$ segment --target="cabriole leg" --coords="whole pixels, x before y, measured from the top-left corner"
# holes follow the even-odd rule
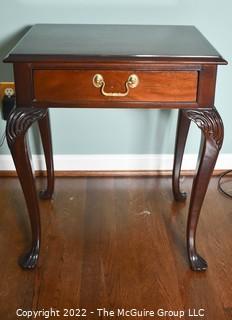
[[[190,125],[191,120],[187,118],[184,113],[183,110],[179,110],[177,127],[176,136],[175,150],[174,157],[174,161],[172,178],[172,182],[173,194],[176,201],[183,201],[185,200],[187,196],[185,192],[181,192],[180,189],[180,174],[184,151],[188,133]]]
[[[44,151],[46,165],[47,171],[47,188],[44,190],[40,191],[40,198],[43,199],[51,199],[54,191],[54,172],[53,155],[52,146],[51,131],[50,124],[49,111],[48,111],[45,117],[42,118],[38,120],[41,138]]]
[[[222,120],[219,114],[215,108],[207,110],[188,110],[184,111],[187,117],[197,125],[202,130],[202,139],[198,162],[196,174],[194,178],[190,202],[187,229],[187,244],[189,261],[192,269],[196,271],[203,271],[207,269],[207,263],[198,253],[196,247],[196,234],[198,221],[202,205],[207,189],[210,178],[213,171],[220,150],[223,142],[224,133]]]
[[[16,108],[11,114],[8,119],[6,129],[6,134],[8,145],[10,149],[25,198],[30,219],[32,234],[32,241],[30,250],[20,259],[20,265],[25,269],[30,269],[35,268],[39,255],[41,233],[40,226],[40,217],[39,208],[34,178],[29,157],[26,139],[25,135],[30,126],[36,121],[45,117],[47,113],[47,109],[27,108]]]

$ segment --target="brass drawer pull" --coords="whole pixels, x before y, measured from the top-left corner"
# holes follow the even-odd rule
[[[139,79],[137,75],[135,74],[131,74],[125,84],[126,90],[125,92],[118,92],[120,93],[115,92],[109,93],[111,92],[105,92],[105,82],[103,76],[100,74],[96,74],[93,78],[93,85],[97,88],[101,88],[101,91],[102,95],[109,97],[124,97],[128,95],[129,93],[130,88],[135,88],[137,87],[139,83]]]

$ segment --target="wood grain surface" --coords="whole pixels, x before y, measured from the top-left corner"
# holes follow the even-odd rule
[[[226,62],[214,48],[198,30],[193,26],[155,25],[96,25],[90,24],[86,25],[76,24],[36,24],[30,28],[23,38],[10,52],[5,59],[6,62],[15,62],[24,61],[26,62],[48,60],[52,61],[69,60],[74,61],[85,58],[96,58],[105,59],[129,57],[131,59],[135,58],[168,59],[176,58],[181,61],[189,58],[196,61],[224,64]]]
[[[100,102],[103,101],[131,101],[170,102],[195,102],[197,93],[198,75],[198,71],[162,71],[148,72],[134,71],[140,81],[136,88],[130,88],[128,95],[124,97],[105,97],[101,92],[101,88],[96,88],[93,84],[93,79],[96,74],[101,74],[106,84],[105,91],[108,92],[125,93],[125,84],[133,71],[101,70],[77,70],[34,70],[33,74],[34,90],[34,100],[42,102],[46,104],[52,104],[63,103],[65,106],[80,101],[84,100]]]
[[[53,201],[40,201],[41,216],[43,229],[41,255],[38,268],[31,272],[22,271],[17,264],[16,258],[25,248],[28,243],[29,223],[21,189],[17,178],[0,178],[0,204],[1,208],[0,223],[0,319],[17,320],[15,313],[17,308],[39,310],[53,308],[60,310],[64,308],[86,308],[90,311],[103,307],[109,309],[124,308],[180,310],[205,308],[205,320],[232,320],[232,279],[231,275],[232,253],[232,202],[219,194],[216,187],[217,178],[212,178],[202,211],[198,232],[199,249],[208,260],[209,267],[206,273],[194,273],[189,268],[186,255],[185,233],[188,203],[174,203],[171,188],[171,177],[129,177],[83,178],[57,178],[55,195]],[[184,178],[182,182],[185,190],[190,191],[192,178]],[[86,319],[101,319],[95,315],[89,315]],[[42,179],[37,179],[38,189],[42,184]],[[175,316],[163,319],[177,319]]]

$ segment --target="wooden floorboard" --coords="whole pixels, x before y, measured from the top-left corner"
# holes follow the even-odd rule
[[[23,197],[17,178],[0,178],[0,276],[0,319],[27,319],[15,315],[17,308],[28,310],[40,310],[54,308],[61,311],[65,308],[85,308],[96,313],[88,315],[85,319],[109,319],[97,316],[96,308],[104,308],[114,310],[123,308],[127,309],[152,310],[164,309],[169,310],[205,309],[205,320],[232,320],[232,200],[224,197],[217,190],[217,178],[212,178],[202,211],[198,232],[198,245],[200,253],[207,259],[209,267],[206,273],[195,273],[190,270],[187,262],[185,243],[185,231],[189,199],[184,204],[173,201],[170,177],[112,177],[104,178],[96,177],[56,178],[55,194],[53,201],[40,201],[42,228],[42,240],[41,254],[38,268],[34,271],[24,272],[17,266],[17,258],[27,248],[30,238],[30,230]],[[185,177],[182,187],[190,193],[192,178]],[[156,317],[152,319],[180,319],[177,317]],[[49,319],[73,319],[73,317],[60,317],[49,317]],[[37,181],[39,190],[43,182],[40,177]],[[135,319],[150,319],[151,317],[133,317]],[[186,316],[181,319],[194,319]],[[108,317],[115,320],[119,317]],[[45,319],[43,316],[36,319]],[[132,317],[121,317],[127,319]]]

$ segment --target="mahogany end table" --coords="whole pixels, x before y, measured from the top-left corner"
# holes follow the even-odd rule
[[[3,62],[13,63],[16,91],[17,106],[8,119],[6,129],[7,140],[24,194],[30,218],[32,233],[31,249],[23,257],[20,263],[23,268],[30,269],[36,266],[39,255],[41,236],[40,215],[34,178],[29,157],[26,136],[27,131],[34,122],[38,121],[47,167],[47,188],[39,194],[41,199],[51,199],[54,188],[54,175],[51,136],[48,108],[134,108],[152,109],[178,108],[179,112],[173,172],[173,194],[176,201],[185,201],[186,194],[180,191],[179,182],[182,159],[190,122],[194,122],[201,130],[202,138],[196,174],[193,182],[187,226],[187,246],[189,262],[192,269],[198,271],[206,270],[208,264],[198,253],[196,247],[196,233],[199,216],[208,185],[223,139],[223,123],[214,105],[217,65],[228,64],[195,27],[191,26],[99,25],[83,25],[39,24],[32,27],[7,56]]]

